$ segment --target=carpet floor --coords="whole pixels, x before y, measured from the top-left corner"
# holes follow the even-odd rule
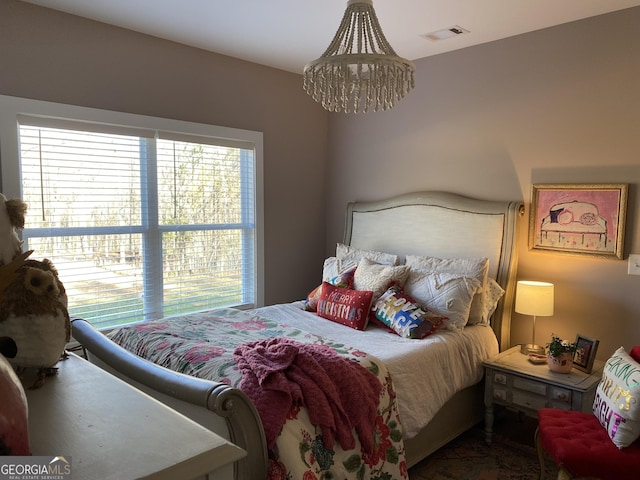
[[[496,412],[492,445],[486,445],[484,434],[484,425],[480,424],[466,432],[409,470],[409,480],[539,480],[540,470],[534,439],[536,420],[507,410]],[[557,470],[551,459],[547,458],[543,480],[553,480],[557,478]]]

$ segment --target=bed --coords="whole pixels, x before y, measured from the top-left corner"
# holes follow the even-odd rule
[[[72,321],[73,336],[85,348],[89,359],[198,422],[231,440],[249,453],[223,473],[227,478],[279,478],[274,466],[289,471],[290,478],[303,478],[311,464],[326,461],[337,464],[343,470],[331,471],[334,478],[407,478],[407,469],[483,419],[482,361],[509,346],[510,314],[515,290],[516,231],[523,209],[521,202],[485,201],[443,192],[417,192],[379,201],[355,202],[347,206],[344,239],[323,265],[319,298],[316,290],[305,300],[246,311],[227,309],[184,316],[182,325],[169,318],[109,333],[109,338],[81,319]],[[372,460],[371,447],[368,455],[356,455],[347,447],[335,444],[330,458],[313,449],[313,427],[296,425],[297,418],[288,418],[299,438],[285,436],[282,428],[275,450],[278,455],[274,463],[271,425],[261,421],[262,399],[244,384],[245,391],[239,387],[244,370],[230,365],[223,353],[208,354],[207,359],[194,356],[192,347],[181,338],[169,353],[159,353],[158,345],[170,337],[201,337],[215,319],[227,325],[215,335],[215,347],[233,351],[233,346],[224,344],[230,337],[242,332],[240,358],[243,363],[253,352],[244,348],[258,342],[273,342],[287,335],[301,352],[321,345],[374,373],[383,387],[379,393],[378,418],[384,423],[374,438],[381,443],[379,431],[385,430],[385,456]],[[422,338],[409,338],[391,322],[388,307],[422,296],[426,285],[439,289],[441,284],[463,293],[453,301],[444,297],[427,306],[432,328]],[[347,317],[339,313],[332,301],[345,296],[345,290],[359,291],[356,287],[376,283],[375,291],[382,278],[387,284],[374,295],[378,313],[362,330],[348,323],[357,317],[355,308]],[[343,273],[356,265],[353,282],[345,287],[331,273]],[[386,289],[402,276],[402,289]],[[245,330],[258,330],[258,337],[244,337]],[[374,324],[380,318],[397,331]],[[317,469],[305,478],[325,478]],[[306,311],[311,300],[317,300],[316,311]],[[485,278],[473,278],[479,264]],[[186,349],[190,358],[175,354],[179,348]],[[355,450],[365,452],[357,434]],[[302,460],[301,471],[289,464]],[[464,318],[463,324],[441,319]],[[308,412],[300,415],[308,423]],[[483,295],[480,310],[477,301]]]

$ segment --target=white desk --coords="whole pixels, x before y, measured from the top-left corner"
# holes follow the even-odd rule
[[[67,360],[58,362],[59,374],[47,378],[43,387],[35,390],[26,390],[29,407],[29,437],[32,454],[40,456],[66,456],[72,458],[72,475],[74,479],[118,480],[137,479],[172,480],[197,478],[245,456],[245,451],[76,355],[71,354]],[[31,385],[28,378],[24,385]]]

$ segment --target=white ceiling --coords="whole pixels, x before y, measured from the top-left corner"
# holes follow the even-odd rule
[[[335,34],[348,0],[24,0],[28,2],[227,55],[293,72],[300,73],[306,63],[322,54]],[[413,60],[601,14],[640,5],[640,0],[374,0],[374,7],[386,37],[398,55]],[[471,33],[438,42],[427,40],[422,35],[453,26],[461,26]]]

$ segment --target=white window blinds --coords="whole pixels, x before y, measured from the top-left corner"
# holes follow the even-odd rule
[[[26,248],[35,250],[34,258],[48,258],[54,263],[67,290],[70,315],[87,319],[99,328],[224,306],[252,306],[256,304],[256,162],[254,145],[248,141],[111,125],[25,116],[19,119],[19,143],[22,196],[29,206],[23,237]]]

